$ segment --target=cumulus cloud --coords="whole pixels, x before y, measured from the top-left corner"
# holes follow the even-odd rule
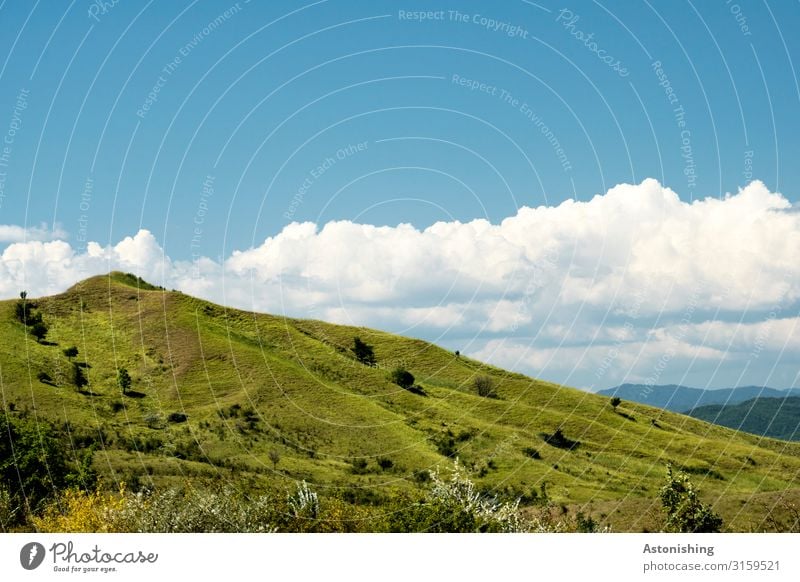
[[[24,227],[16,225],[0,225],[0,243],[9,243],[29,241],[39,241],[61,239],[66,238],[67,234],[57,223],[51,230],[47,225],[43,223],[37,227]]]
[[[674,381],[675,370],[710,362],[741,362],[758,347],[758,354],[773,352],[796,363],[798,354],[796,318],[800,294],[800,216],[786,198],[755,181],[735,194],[686,202],[653,179],[637,185],[622,184],[587,201],[568,200],[556,206],[525,207],[496,225],[481,219],[468,222],[439,222],[421,230],[407,223],[392,227],[337,221],[325,224],[293,223],[254,248],[235,251],[221,263],[205,257],[193,263],[170,259],[146,229],[109,247],[91,243],[81,253],[62,240],[13,239],[0,258],[0,294],[13,297],[21,287],[35,293],[58,292],[82,278],[114,269],[132,271],[153,282],[237,307],[377,327],[439,341],[502,365],[584,385],[610,385],[613,379],[647,379],[665,355],[673,370],[660,379]]]

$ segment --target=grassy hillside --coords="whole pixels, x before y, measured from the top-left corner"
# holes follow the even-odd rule
[[[757,398],[733,405],[711,405],[698,407],[686,413],[691,416],[720,425],[754,434],[787,440],[800,440],[800,397],[789,397],[785,398]]]
[[[187,480],[246,478],[254,488],[286,489],[305,479],[321,493],[336,492],[351,500],[374,501],[387,495],[417,487],[430,468],[449,466],[457,456],[483,490],[531,500],[546,490],[550,500],[589,508],[638,499],[654,499],[662,482],[667,461],[686,469],[709,499],[741,495],[736,514],[760,524],[761,506],[748,513],[747,501],[755,494],[800,489],[800,445],[747,435],[685,416],[625,401],[614,411],[606,398],[514,374],[454,354],[423,341],[372,330],[230,310],[177,292],[162,291],[130,276],[114,273],[86,280],[60,295],[32,300],[50,330],[44,343],[38,343],[15,317],[15,301],[0,302],[0,378],[4,408],[27,409],[36,417],[65,423],[77,441],[95,440],[94,467],[110,481],[151,482],[160,485]],[[350,349],[356,335],[375,348],[376,368],[358,363]],[[390,380],[390,369],[403,365],[415,376],[419,390],[404,390]],[[69,346],[78,347],[77,361],[90,383],[79,390],[73,383],[74,364],[62,351]],[[492,378],[498,398],[478,397],[472,383],[478,374]],[[117,369],[126,367],[132,378],[131,392],[123,396],[117,384]],[[559,427],[567,440],[581,443],[570,449],[549,436]],[[635,531],[643,527],[633,514],[624,526]]]

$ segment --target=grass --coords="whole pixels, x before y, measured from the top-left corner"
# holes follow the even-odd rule
[[[745,531],[764,513],[763,500],[800,491],[800,445],[740,433],[685,416],[623,401],[616,413],[604,397],[507,372],[421,341],[373,330],[233,310],[153,286],[133,276],[115,273],[85,280],[61,295],[32,300],[50,328],[46,345],[37,343],[14,317],[14,301],[0,302],[0,385],[3,403],[72,426],[77,433],[104,435],[93,463],[109,482],[133,479],[162,485],[188,478],[227,480],[231,475],[246,476],[257,489],[288,489],[298,480],[308,480],[320,492],[386,495],[416,487],[415,473],[451,464],[456,455],[483,490],[518,498],[546,486],[550,500],[576,508],[601,508],[617,529],[638,531],[651,526],[641,518],[657,497],[667,461],[691,470],[693,480],[733,527]],[[63,348],[76,345],[90,385],[81,394],[71,383],[72,364],[63,354]],[[355,335],[374,347],[377,368],[358,364],[350,350]],[[389,372],[399,366],[410,370],[426,397],[393,385]],[[498,398],[478,397],[472,385],[476,376],[492,378]],[[122,395],[116,383],[118,369],[125,367],[133,378],[132,396]],[[567,439],[581,443],[573,449],[554,446],[542,437],[560,429]],[[186,422],[168,422],[172,413],[186,414]],[[52,380],[44,384],[38,379],[42,371]],[[276,451],[280,460],[273,464],[269,452]]]

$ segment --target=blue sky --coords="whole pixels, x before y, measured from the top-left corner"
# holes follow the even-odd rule
[[[600,291],[598,274],[631,262],[597,253],[580,262],[597,241],[579,235],[590,216],[616,226],[614,200],[563,217],[573,223],[553,227],[552,210],[569,199],[585,203],[623,183],[638,185],[650,177],[671,193],[642,187],[619,204],[668,203],[659,225],[695,219],[694,233],[720,221],[733,234],[740,218],[776,208],[766,194],[779,192],[790,207],[800,197],[797,56],[798,4],[785,2],[569,2],[327,2],[5,2],[0,5],[0,131],[8,139],[0,202],[0,245],[67,243],[70,251],[25,251],[19,247],[5,257],[6,296],[22,284],[49,293],[101,267],[60,268],[79,264],[91,240],[110,257],[183,289],[234,305],[369,325],[420,336],[552,380],[599,388],[621,381],[645,381],[667,347],[641,351],[670,322],[678,326],[690,301],[688,287],[666,302],[647,297],[650,315],[635,318],[642,335],[629,347],[630,363],[615,355],[612,373],[597,374],[616,341],[596,332],[611,327],[617,294],[577,300],[595,315],[578,317],[564,282]],[[794,285],[768,300],[718,309],[720,279],[709,280],[700,295],[709,300],[692,313],[692,326],[734,325],[699,365],[696,351],[709,347],[708,333],[693,342],[694,358],[675,359],[657,379],[715,386],[746,382],[796,386],[797,353],[776,335],[779,326],[791,341],[797,309]],[[526,207],[545,209],[527,227],[551,229],[561,247],[554,290],[564,317],[540,305],[509,282],[532,277],[548,260],[523,253],[507,255],[516,266],[500,273],[500,290],[474,273],[462,290],[463,274],[499,249],[489,244],[470,258],[451,255],[416,262],[398,254],[433,253],[421,237],[394,238],[401,223],[421,233],[436,223],[465,224],[480,218],[497,227]],[[331,245],[368,244],[376,237],[396,241],[334,285],[316,266],[308,231],[298,236],[292,222],[318,225],[354,223],[391,229],[328,241]],[[781,266],[795,256],[796,222],[755,226],[754,241],[725,239],[734,260],[747,250],[768,262],[772,288],[787,277]],[[692,201],[734,194],[754,179],[764,184],[758,202],[743,215],[707,208],[709,219],[686,215]],[[300,251],[307,268],[275,270],[261,260],[234,274],[227,262],[255,250],[295,252],[295,234],[311,246]],[[696,255],[681,247],[676,263],[687,267],[655,273],[662,283],[703,270]],[[370,296],[368,282],[387,279],[374,264],[404,265],[390,277],[401,291]],[[267,302],[253,292],[252,280],[279,282],[281,301]],[[509,327],[493,324],[504,301],[513,302],[518,321]],[[766,329],[775,351],[752,358],[760,330]],[[745,271],[727,283],[744,295],[756,275]],[[764,231],[787,233],[786,246],[761,246]],[[38,283],[33,266],[42,260],[60,269]],[[147,248],[134,258],[116,247],[127,238]],[[636,257],[651,246],[612,240]],[[337,293],[303,302],[329,284]],[[671,261],[660,244],[649,260]],[[710,239],[688,234],[687,246],[705,244]],[[586,354],[565,353],[564,337]],[[740,346],[744,360],[733,358],[726,343]],[[434,282],[430,269],[457,274]],[[464,315],[482,301],[486,307],[471,319]],[[158,273],[149,270],[159,253],[163,260]],[[621,229],[638,227],[636,212]],[[763,327],[744,333],[741,322]],[[558,365],[565,360],[582,362],[578,367]],[[24,256],[26,270],[13,266]]]

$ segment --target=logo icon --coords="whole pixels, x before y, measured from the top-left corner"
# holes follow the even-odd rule
[[[23,546],[20,552],[20,562],[23,568],[27,570],[33,570],[40,566],[45,557],[45,549],[42,544],[35,542],[30,542]]]

